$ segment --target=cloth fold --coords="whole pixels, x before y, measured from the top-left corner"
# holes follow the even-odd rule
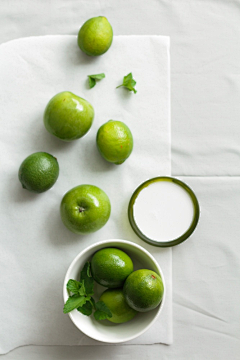
[[[67,268],[76,254],[91,244],[100,240],[118,238],[134,241],[148,249],[160,264],[165,276],[167,296],[164,308],[157,322],[144,335],[126,344],[144,344],[163,343],[170,344],[172,340],[172,266],[171,249],[162,249],[153,247],[142,242],[133,232],[127,219],[127,206],[132,193],[139,184],[149,178],[160,175],[170,175],[170,69],[169,38],[161,36],[115,36],[111,49],[103,57],[91,58],[82,53],[78,48],[75,36],[44,36],[19,39],[0,45],[0,80],[1,84],[0,95],[1,100],[0,107],[2,128],[0,138],[2,197],[0,212],[2,223],[0,271],[1,275],[0,312],[1,331],[0,352],[5,353],[16,347],[30,344],[41,345],[87,345],[102,344],[85,336],[73,325],[68,316],[63,314],[62,284]],[[96,185],[103,189],[111,199],[112,213],[109,221],[100,231],[86,236],[79,236],[66,229],[60,219],[59,206],[64,193],[73,187],[85,183]],[[86,99],[93,105],[96,114],[92,128],[84,138],[70,143],[65,143],[55,138],[45,130],[42,119],[45,106],[52,96],[61,91],[70,91]],[[30,154],[38,151],[45,151],[57,157],[60,168],[60,176],[53,188],[43,194],[34,194],[22,189],[17,177],[20,164]],[[97,151],[95,138],[98,128],[111,118],[125,122],[132,131],[134,139],[134,151],[124,164],[117,166],[105,162]],[[136,95],[123,88],[115,89],[129,72],[133,72],[137,91]],[[87,75],[103,73],[107,76],[92,89],[89,89]]]

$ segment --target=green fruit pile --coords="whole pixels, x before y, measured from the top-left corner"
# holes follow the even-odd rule
[[[111,209],[111,203],[106,193],[101,189],[94,185],[84,184],[76,187],[68,191],[62,199],[60,207],[61,218],[64,225],[71,231],[78,234],[87,234],[98,230],[104,226],[110,217]],[[94,108],[88,101],[77,95],[69,91],[64,91],[57,94],[50,99],[46,106],[43,117],[44,126],[48,132],[63,141],[70,142],[81,138],[87,134],[91,127],[94,119]],[[41,193],[47,191],[54,185],[58,178],[59,174],[59,167],[57,159],[52,155],[45,152],[39,152],[29,155],[22,163],[19,169],[18,176],[23,188],[36,193]],[[111,120],[100,127],[97,134],[96,141],[99,152],[106,161],[116,164],[121,164],[130,156],[133,146],[133,138],[130,130],[123,122]],[[113,31],[111,26],[107,19],[101,15],[90,19],[83,24],[78,33],[78,45],[83,52],[90,56],[98,56],[103,54],[110,48],[113,38]],[[88,76],[91,89],[96,83],[96,81],[104,78],[106,74],[102,73]],[[126,81],[121,86],[131,86]],[[128,78],[128,82],[132,79]]]
[[[81,272],[80,281],[70,279],[67,285],[68,291],[72,293],[64,307],[64,314],[76,309],[88,317],[92,312],[92,307],[96,310],[94,314],[96,319],[107,319],[114,323],[123,323],[131,320],[140,312],[146,312],[154,309],[161,303],[164,292],[164,288],[161,276],[152,270],[144,269],[134,271],[133,263],[130,257],[122,250],[115,248],[105,248],[96,252],[91,261],[91,266],[88,261]],[[104,226],[110,217],[111,209],[110,201],[106,193],[95,185],[84,184],[75,187],[67,192],[61,201],[60,210],[62,221],[67,228],[76,234],[87,234],[98,230]],[[70,142],[81,138],[87,134],[91,127],[94,119],[94,108],[88,101],[68,91],[64,91],[57,94],[51,98],[45,109],[43,119],[46,130],[52,135],[64,141]],[[19,169],[18,176],[23,188],[32,192],[41,193],[51,188],[57,180],[59,175],[59,167],[57,159],[53,156],[45,152],[36,152],[27,157],[22,163]],[[102,157],[108,162],[120,165],[129,157],[133,149],[133,136],[127,125],[120,121],[110,120],[99,128],[96,138],[97,147]],[[103,54],[110,48],[113,38],[113,31],[111,25],[105,17],[99,16],[90,19],[83,24],[78,33],[78,46],[86,54],[90,56],[98,56]],[[118,87],[125,87],[130,91],[137,92],[135,88],[136,82],[133,78],[132,73],[129,73]],[[99,285],[109,288],[102,293],[100,299],[96,304],[92,296],[94,292],[93,287],[94,279]],[[105,73],[88,75],[90,88],[94,87],[97,80],[104,79]]]
[[[161,303],[164,292],[164,286],[160,275],[153,271],[148,269],[142,269],[134,271],[133,267],[133,263],[130,257],[122,250],[115,248],[103,248],[94,254],[91,261],[91,272],[94,279],[99,285],[109,288],[103,292],[99,300],[104,302],[113,315],[108,320],[115,323],[121,323],[126,322],[134,318],[138,312],[146,312],[154,309]]]

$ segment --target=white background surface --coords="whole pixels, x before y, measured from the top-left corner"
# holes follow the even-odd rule
[[[105,0],[79,1],[69,0],[35,1],[25,0],[21,2],[2,0],[0,14],[1,31],[0,42],[24,36],[51,34],[76,34],[81,24],[88,18],[102,14],[108,17],[113,26],[115,34],[147,34],[170,35],[171,39],[172,101],[172,175],[189,175],[183,178],[196,192],[201,204],[202,214],[198,229],[189,241],[173,249],[173,319],[174,342],[172,346],[154,345],[149,346],[77,347],[36,347],[20,348],[2,357],[4,360],[67,359],[135,359],[238,360],[240,352],[239,298],[240,288],[239,273],[240,251],[239,247],[240,179],[240,119],[240,85],[239,81],[240,63],[239,29],[240,17],[240,0],[234,0],[145,0],[113,1]]]
[[[0,216],[4,224],[2,231],[0,271],[2,278],[2,287],[5,291],[0,293],[0,321],[3,333],[0,342],[0,352],[5,353],[20,345],[98,345],[100,344],[81,333],[62,312],[63,303],[62,292],[63,281],[68,267],[77,254],[90,245],[102,240],[113,239],[126,239],[141,244],[151,252],[161,266],[166,282],[166,293],[165,304],[159,320],[143,335],[131,341],[132,344],[172,343],[172,283],[171,279],[172,259],[172,248],[163,249],[145,245],[133,231],[128,220],[127,212],[129,199],[134,191],[143,181],[156,175],[170,175],[171,169],[170,144],[170,83],[169,38],[165,36],[116,36],[111,51],[104,57],[90,59],[78,49],[75,35],[54,35],[24,38],[8,42],[0,46],[0,99],[5,99],[0,104],[0,113],[2,117],[2,130],[0,134],[0,150],[2,167],[0,169],[1,187],[5,190],[1,197]],[[90,184],[98,186],[108,194],[111,204],[111,216],[106,225],[97,232],[81,236],[71,233],[62,223],[59,212],[60,203],[64,194],[77,185]],[[66,143],[49,134],[43,126],[43,112],[50,98],[62,90],[69,90],[89,101],[94,107],[95,117],[89,133],[78,141]],[[58,181],[48,192],[38,195],[23,190],[16,176],[20,165],[26,156],[37,151],[47,151],[58,159],[60,170]],[[116,166],[105,161],[98,152],[96,144],[96,134],[100,126],[110,119],[117,119],[126,123],[132,131],[134,142],[134,149],[128,160],[121,166]],[[138,80],[137,95],[116,87],[123,79],[117,75],[129,73],[134,67],[134,75]],[[94,74],[104,72],[107,77],[90,90],[87,81],[87,74]],[[141,56],[140,45],[142,44],[151,58]],[[146,135],[146,119],[152,122]],[[17,87],[19,93],[13,104],[14,92]],[[152,90],[153,94],[144,86],[147,82]],[[10,323],[15,318],[15,324]]]

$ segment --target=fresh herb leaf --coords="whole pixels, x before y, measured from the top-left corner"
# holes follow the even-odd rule
[[[90,316],[92,314],[93,306],[91,302],[91,300],[87,301],[83,306],[77,308],[77,310],[83,314],[83,315]]]
[[[68,290],[74,294],[79,294],[79,289],[81,288],[82,284],[78,281],[71,279],[70,279],[67,284],[66,286]]]
[[[93,276],[91,274],[91,266],[89,261],[87,264],[87,276],[89,277]]]
[[[83,296],[87,296],[88,294],[87,295],[86,290],[84,284],[84,280],[82,280],[82,283],[80,288],[79,289],[79,293],[78,291],[79,295]]]
[[[103,301],[98,301],[97,304],[92,296],[94,292],[93,290],[94,286],[94,280],[91,274],[91,268],[89,260],[85,264],[80,274],[80,281],[75,281],[77,280],[70,279],[67,284],[67,289],[75,295],[70,295],[64,306],[63,311],[65,314],[70,312],[75,309],[76,309],[84,315],[89,316],[92,314],[94,308],[95,311],[94,314],[95,319],[100,320],[111,318],[112,314],[110,310]]]
[[[105,74],[103,73],[99,73],[101,74],[91,75],[87,75],[90,77],[97,80],[101,80],[101,79],[105,78]]]
[[[122,87],[122,86],[126,88],[130,91],[132,91],[136,94],[137,92],[135,88],[133,87],[136,85],[136,81],[133,78],[132,73],[130,73],[123,78],[123,83],[121,85],[117,86],[117,88]]]
[[[92,77],[88,77],[88,80],[90,89],[94,87],[96,84],[96,80],[91,78]]]
[[[90,301],[94,309],[96,310],[96,305],[95,301],[93,297],[92,298],[91,296]]]
[[[96,320],[104,320],[112,317],[112,313],[111,312],[107,306],[103,301],[99,301],[95,304],[96,306],[96,312],[95,310],[94,316]]]
[[[90,269],[90,261],[86,262],[80,274],[80,281],[83,282],[84,282],[85,292],[86,295],[93,295],[94,291],[93,290],[94,284],[94,280],[92,277]]]
[[[104,78],[105,78],[105,74],[103,73],[99,73],[101,74],[89,75],[88,74],[89,86],[91,88],[93,88],[96,84],[96,80],[100,80]]]
[[[70,279],[67,284],[67,289],[71,292],[76,295],[80,295],[83,296],[87,295],[86,292],[84,284],[84,280],[81,281],[81,282],[71,279]]]
[[[63,311],[65,314],[70,312],[75,309],[84,305],[90,298],[88,297],[77,295],[73,295],[71,296],[70,296],[64,306]]]

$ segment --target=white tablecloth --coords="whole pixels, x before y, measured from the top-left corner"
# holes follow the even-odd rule
[[[97,347],[26,347],[17,349],[1,358],[8,360],[69,359],[123,359],[130,358],[134,359],[185,360],[237,360],[240,354],[239,295],[239,265],[240,261],[239,236],[240,228],[238,218],[240,211],[240,148],[239,135],[240,131],[239,110],[240,81],[239,75],[240,59],[239,40],[240,0],[196,0],[192,1],[176,0],[133,0],[125,1],[93,0],[89,2],[81,0],[23,1],[18,3],[14,1],[2,0],[0,14],[1,31],[0,42],[24,36],[52,34],[76,34],[81,24],[91,16],[106,15],[113,26],[115,34],[148,34],[169,35],[171,39],[172,101],[172,174],[181,176],[196,192],[199,198],[202,210],[201,220],[198,229],[190,240],[173,249],[173,323],[174,341],[171,346],[154,345],[148,346],[119,346],[111,347],[111,352],[103,346]]]
[[[161,315],[150,330],[129,343],[134,344],[172,344],[172,248],[161,249],[145,244],[133,231],[128,220],[127,209],[129,200],[136,187],[144,181],[157,175],[169,175],[171,171],[170,142],[170,77],[169,38],[165,36],[115,36],[111,51],[104,57],[100,57],[91,61],[78,49],[75,36],[52,35],[24,38],[8,42],[0,46],[0,82],[3,86],[0,90],[0,99],[5,99],[0,105],[0,113],[2,117],[2,130],[0,134],[0,152],[3,166],[0,170],[1,185],[4,190],[0,205],[0,217],[4,224],[2,231],[0,270],[4,292],[0,293],[0,322],[3,334],[0,340],[0,354],[6,353],[19,346],[32,344],[37,345],[99,345],[98,341],[94,341],[80,332],[63,312],[62,286],[67,269],[77,254],[90,245],[104,239],[126,239],[141,245],[151,252],[161,267],[165,279],[166,289],[165,303]],[[72,233],[62,224],[59,211],[60,202],[64,194],[74,186],[87,183],[98,186],[108,194],[111,202],[111,216],[106,226],[94,233],[80,236]],[[86,99],[94,106],[95,118],[89,133],[78,141],[67,144],[51,136],[44,127],[42,118],[46,104],[52,96],[66,89]],[[37,151],[47,151],[58,159],[60,174],[57,182],[51,190],[40,195],[33,194],[23,189],[17,178],[18,167],[25,157]],[[123,120],[132,130],[134,141],[134,150],[129,159],[121,167],[107,163],[98,153],[96,145],[96,134],[99,126],[110,119]],[[138,92],[136,96],[125,89],[115,89],[119,81],[115,74],[124,74],[127,69],[132,70],[137,81]],[[87,74],[95,74],[101,72],[106,73],[106,79],[98,84],[93,90],[86,86]],[[19,94],[13,105],[13,95],[17,87]],[[144,46],[146,57],[141,55],[140,46]],[[150,128],[147,121],[151,122]]]

